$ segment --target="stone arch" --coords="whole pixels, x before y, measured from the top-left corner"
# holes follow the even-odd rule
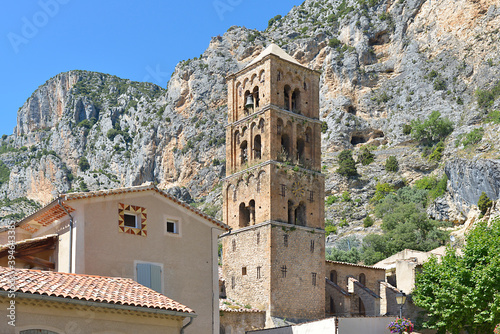
[[[364,273],[360,273],[359,276],[359,281],[362,285],[366,286],[366,275]]]
[[[260,193],[261,188],[261,184],[266,176],[266,172],[263,170],[259,172],[257,176],[257,193]]]
[[[306,206],[305,202],[301,201],[297,207],[295,209],[295,224],[301,226],[306,226],[306,219],[307,215]]]
[[[259,87],[260,86],[255,86],[252,92],[254,103],[254,109],[258,108],[260,105]]]
[[[291,98],[291,109],[288,109],[294,112],[299,113],[301,109],[301,93],[299,88],[296,88],[293,92]]]
[[[254,84],[254,81],[257,76],[257,74],[253,74],[251,77],[250,82],[250,84]]]
[[[262,133],[263,131],[264,133],[265,125],[265,121],[262,117],[259,121],[258,127]]]
[[[283,89],[283,94],[284,92],[283,99],[283,103],[284,109],[291,111],[291,94],[292,96],[291,88],[289,85],[285,85]]]
[[[260,135],[256,135],[254,138],[253,148],[254,152],[254,155],[255,159],[261,159],[262,157],[262,148],[261,137]]]
[[[244,227],[249,226],[250,222],[250,210],[246,206],[244,202],[241,202],[239,206],[239,227]]]
[[[244,94],[243,103],[243,107],[246,115],[247,114],[251,112],[252,112],[251,108],[246,106],[248,98],[248,97],[253,94],[249,91],[251,90],[246,90]]]
[[[248,145],[246,140],[244,140],[240,145],[240,164],[242,165],[248,161]]]
[[[338,284],[337,278],[337,274],[336,270],[331,270],[330,273],[329,277],[330,281],[331,281],[336,284]]]
[[[249,224],[251,225],[255,225],[256,221],[256,207],[255,200],[253,199],[249,201],[248,211],[249,209],[250,219]]]
[[[243,81],[243,83],[242,88],[245,89],[248,83],[249,79],[247,78],[246,77]]]

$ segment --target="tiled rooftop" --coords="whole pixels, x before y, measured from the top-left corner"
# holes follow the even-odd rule
[[[128,278],[121,278],[64,273],[23,269],[11,269],[0,266],[0,290],[9,291],[12,278],[14,274],[16,285],[16,292],[41,295],[87,301],[131,306],[148,308],[186,313],[195,313],[191,309],[171,299]]]

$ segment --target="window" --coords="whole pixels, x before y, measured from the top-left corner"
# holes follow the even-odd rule
[[[149,263],[137,263],[136,266],[137,282],[158,292],[162,294],[162,269],[161,265]]]
[[[132,213],[124,212],[124,226],[133,228],[137,228],[137,215]]]
[[[314,191],[309,191],[309,201],[312,202],[314,201]]]
[[[118,205],[118,218],[119,232],[121,232],[134,235],[147,236],[147,209],[142,207],[120,203]]]
[[[310,245],[310,251],[313,252],[314,252],[315,242],[314,240],[311,240]]]
[[[312,285],[315,286],[316,286],[316,278],[317,274],[316,273],[312,273]]]
[[[286,265],[283,265],[281,268],[282,278],[286,278],[287,269]]]
[[[236,250],[236,241],[234,240],[232,240],[232,249],[234,253]]]
[[[257,279],[260,279],[261,277],[261,268],[259,265],[257,268]]]
[[[286,186],[285,184],[281,184],[281,190],[280,195],[283,197],[285,197],[286,191]]]
[[[242,267],[242,273],[243,277],[245,275],[247,275],[247,268],[246,267]]]
[[[179,233],[179,229],[178,222],[173,220],[167,220],[166,223],[166,232],[169,233],[177,234]]]
[[[257,232],[256,239],[257,246],[260,242],[260,232]]]
[[[287,247],[288,247],[288,234],[285,234],[284,237],[284,246]]]

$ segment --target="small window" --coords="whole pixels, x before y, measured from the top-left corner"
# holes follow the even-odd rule
[[[286,264],[285,266],[284,264],[281,268],[282,278],[286,278],[287,270]]]
[[[232,249],[234,253],[236,250],[236,241],[234,240],[232,240]]]
[[[167,221],[166,224],[166,232],[169,233],[177,234],[179,233],[178,228],[178,222],[176,221]]]
[[[315,286],[316,286],[316,278],[317,274],[316,273],[312,273],[312,285]]]
[[[281,184],[281,190],[280,195],[283,197],[285,197],[286,193],[286,186],[285,184]]]
[[[259,265],[257,268],[257,279],[260,279],[261,277],[261,268]]]
[[[242,267],[242,274],[243,276],[247,275],[247,268],[246,267]]]
[[[128,227],[137,228],[137,215],[135,214],[125,212],[124,215],[124,226]]]
[[[313,240],[311,240],[310,245],[310,251],[313,252],[314,252],[315,245],[315,241]]]
[[[260,232],[257,232],[256,239],[257,246],[260,242]]]
[[[284,246],[287,247],[288,247],[288,234],[285,234],[284,237]]]
[[[314,201],[314,191],[309,191],[309,201],[312,202]]]

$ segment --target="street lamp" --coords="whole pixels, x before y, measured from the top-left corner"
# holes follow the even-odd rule
[[[400,318],[402,318],[402,311],[403,305],[404,305],[406,301],[406,297],[405,293],[401,292],[396,294],[396,301],[399,306],[400,304]]]

